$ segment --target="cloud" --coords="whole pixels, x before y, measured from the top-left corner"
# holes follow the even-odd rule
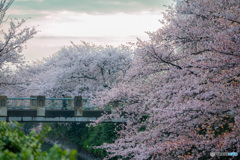
[[[73,12],[65,11],[59,12],[48,12],[46,16],[33,19],[27,22],[27,26],[39,25],[38,30],[42,30],[35,37],[29,41],[27,45],[28,49],[23,52],[26,55],[27,59],[39,59],[43,57],[48,56],[56,52],[65,45],[70,45],[70,40],[76,43],[80,43],[80,41],[84,41],[91,42],[97,44],[104,44],[117,45],[124,44],[127,42],[136,42],[137,38],[144,40],[148,39],[147,34],[143,31],[156,31],[161,25],[158,21],[163,16],[159,14],[154,14],[150,12],[144,12],[136,14],[117,13],[110,15],[94,15],[82,13]]]
[[[93,37],[100,36],[118,36],[137,35],[142,36],[145,31],[155,31],[162,25],[157,21],[162,18],[162,15],[157,13],[145,12],[134,14],[119,13],[106,15],[94,15],[82,13],[65,11],[61,11],[57,12],[49,12],[43,17],[35,18],[30,21],[25,25],[30,26],[39,25],[38,29],[42,31],[37,35],[44,36],[67,36],[78,37],[95,36]]]
[[[27,9],[13,8],[13,7],[8,10],[6,15],[11,18],[22,18],[26,19],[33,18],[43,17],[47,15],[48,13],[44,11],[39,10]]]
[[[92,42],[96,44],[106,44],[115,45],[124,44],[127,42],[136,42],[136,38],[147,39],[148,37],[145,31],[156,31],[162,25],[157,21],[162,18],[161,13],[164,9],[163,5],[170,5],[174,0],[15,0],[7,13],[12,17],[29,18],[27,17],[33,17],[25,23],[26,26],[34,26],[38,25],[37,29],[41,31],[32,39],[27,44],[28,49],[23,51],[23,54],[26,55],[27,59],[39,59],[43,57],[48,56],[56,52],[65,45],[70,45],[70,41],[74,41],[76,43],[83,41]]]
[[[14,1],[21,2],[31,2],[29,1],[38,2],[43,2],[45,0],[16,0]]]
[[[157,11],[163,9],[163,5],[167,5],[171,4],[174,0],[43,0],[30,0],[16,0],[13,5],[15,7],[24,9],[25,8],[29,9],[30,8],[34,10],[44,10],[51,11],[64,10],[81,12],[90,13],[96,13],[103,14],[121,12],[129,13],[133,12],[150,11]]]

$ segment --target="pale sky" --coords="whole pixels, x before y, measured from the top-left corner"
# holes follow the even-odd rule
[[[137,37],[146,41],[148,38],[146,31],[155,31],[162,26],[159,21],[162,17],[161,11],[162,12],[167,8],[162,5],[170,5],[174,0],[15,0],[11,7],[9,9],[7,14],[14,19],[14,17],[27,18],[31,17],[26,23],[27,26],[37,26],[37,28],[40,32],[32,39],[28,41],[27,46],[23,53],[28,60],[36,60],[53,54],[65,46],[69,46],[71,41],[78,45],[82,41],[91,42],[97,44],[107,44],[114,45],[125,44],[128,42],[136,42]]]

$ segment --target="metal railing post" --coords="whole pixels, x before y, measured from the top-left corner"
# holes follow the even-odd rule
[[[45,105],[46,103],[45,96],[37,96],[37,116],[45,116]]]
[[[0,96],[0,116],[7,116],[7,96]]]
[[[83,116],[83,103],[82,96],[75,96],[74,99],[74,116],[76,117]]]

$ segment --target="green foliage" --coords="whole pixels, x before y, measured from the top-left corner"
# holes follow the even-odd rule
[[[75,156],[77,152],[78,151],[74,150],[70,152],[67,150],[63,150],[56,145],[54,145],[50,150],[47,158],[45,159],[48,160],[75,160]]]
[[[88,134],[88,126],[87,128],[86,123],[82,123],[78,124],[75,123],[71,125],[71,129],[70,127],[69,129],[66,133],[68,137],[69,141],[71,144],[74,143],[81,146],[83,145],[83,142],[86,134]]]
[[[113,143],[117,136],[116,135],[115,131],[116,125],[110,123],[108,124],[101,124],[95,127],[89,127],[88,129],[88,133],[84,139],[85,139],[83,143],[83,148],[90,152],[94,153],[96,155],[102,158],[106,156],[106,152],[102,149],[96,149],[92,148],[95,146],[99,146],[103,144],[104,143]]]
[[[52,131],[48,133],[48,138],[52,140],[59,141],[59,140],[64,143],[66,144],[70,144],[79,145],[79,143],[81,147],[83,141],[85,140],[82,138],[86,136],[84,135],[88,133],[88,127],[86,127],[86,123],[77,124],[75,123],[69,124],[53,123],[49,124],[51,125]]]
[[[106,154],[105,150],[99,149],[95,149],[92,147],[101,145],[104,143],[112,143],[116,137],[115,131],[116,125],[110,123],[104,124],[99,125],[95,127],[88,127],[87,128],[86,123],[82,123],[78,124],[74,123],[70,124],[71,125],[52,123],[54,124],[50,124],[52,129],[52,131],[48,133],[48,138],[52,140],[61,140],[61,142],[65,142],[67,144],[72,144],[77,145],[81,148],[83,148],[89,152],[90,152],[99,157],[103,158]]]
[[[48,160],[75,160],[76,151],[63,151],[60,147],[56,146],[55,146],[49,150],[51,151],[48,153],[41,150],[42,141],[46,136],[47,133],[51,130],[50,127],[45,127],[41,133],[37,134],[33,131],[28,135],[26,135],[22,132],[20,128],[21,126],[19,123],[15,122],[0,122],[0,159],[7,160],[43,160],[41,159]]]
[[[22,126],[22,130],[25,134],[29,134],[32,128],[34,128],[40,125],[40,123],[38,122],[22,122],[24,123],[19,122]]]
[[[142,132],[146,130],[146,126],[145,125],[141,126],[138,130],[138,132]]]
[[[111,105],[109,104],[105,106],[105,110],[109,110],[110,112],[111,108]]]

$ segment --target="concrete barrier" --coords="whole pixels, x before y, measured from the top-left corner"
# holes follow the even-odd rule
[[[46,103],[45,96],[37,96],[37,116],[45,116],[45,109]]]
[[[7,96],[0,96],[0,116],[7,116]]]
[[[83,103],[82,96],[75,96],[74,99],[74,116],[77,117],[83,116]]]

